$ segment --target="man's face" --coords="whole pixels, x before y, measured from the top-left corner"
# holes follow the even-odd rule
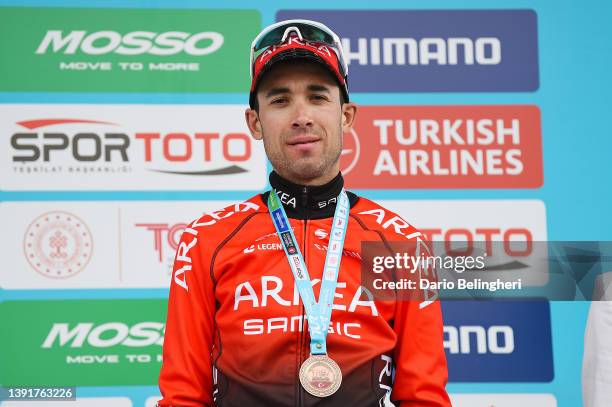
[[[277,63],[267,72],[259,85],[257,94],[259,109],[258,113],[251,109],[246,112],[247,122],[254,138],[263,140],[266,153],[274,168],[280,175],[294,182],[305,185],[320,185],[332,179],[339,171],[339,159],[342,148],[342,134],[351,128],[356,108],[353,103],[341,104],[340,89],[329,71],[323,66],[317,63],[305,61],[289,61]]]

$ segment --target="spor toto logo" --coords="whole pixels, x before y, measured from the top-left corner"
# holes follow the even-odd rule
[[[359,138],[355,130],[351,128],[351,131],[343,134],[343,148],[341,152],[341,172],[345,175],[349,173],[353,169],[357,163],[359,159],[360,153],[360,143]]]
[[[195,165],[199,162],[207,164],[221,157],[227,165],[215,168],[195,169],[178,169],[146,168],[151,171],[169,174],[211,176],[244,173],[250,171],[240,165],[252,157],[252,146],[250,136],[240,132],[227,133],[211,132],[126,132],[116,129],[119,124],[102,121],[71,118],[46,118],[16,122],[18,125],[29,130],[35,130],[45,127],[62,125],[66,127],[66,131],[19,131],[11,134],[10,143],[14,151],[12,161],[24,163],[41,163],[59,162],[67,156],[75,163],[86,164],[114,163],[125,164],[136,161],[143,162],[147,165],[173,165],[190,164]],[[81,131],[69,131],[73,125],[101,125],[110,127],[109,131],[98,131],[85,128]],[[132,152],[133,147],[140,149]],[[142,156],[133,157],[141,152]]]
[[[492,226],[476,228],[431,228],[423,227],[419,229],[430,241],[434,242],[434,249],[438,255],[467,256],[484,255],[486,267],[489,271],[520,270],[537,264],[536,258],[542,255],[542,246],[538,246],[534,241],[532,229],[522,227],[497,227]]]
[[[137,223],[133,225],[139,228],[143,228],[153,233],[154,247],[157,254],[158,260],[161,264],[163,260],[164,250],[164,239],[173,254],[178,247],[180,242],[180,238],[184,230],[189,225],[182,223],[171,224],[165,223]]]
[[[60,211],[52,211],[44,214],[35,219],[27,228],[24,238],[24,252],[27,260],[34,270],[46,277],[55,278],[68,278],[82,271],[90,260],[93,250],[93,244],[92,235],[87,226],[81,219],[71,213]]]

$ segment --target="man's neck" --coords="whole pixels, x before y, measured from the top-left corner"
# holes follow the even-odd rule
[[[322,186],[326,184],[335,179],[339,172],[340,172],[338,168],[335,168],[320,177],[312,178],[299,178],[292,175],[286,173],[282,171],[274,170],[274,172],[284,179],[294,184],[301,186],[311,187]]]
[[[326,183],[321,185],[310,185],[298,184],[278,175],[274,170],[269,176],[270,184],[283,204],[288,216],[292,218],[305,219],[319,219],[333,216],[338,196],[344,186],[344,181],[340,171]],[[263,196],[267,200],[267,193]]]

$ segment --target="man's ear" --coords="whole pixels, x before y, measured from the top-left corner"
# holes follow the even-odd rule
[[[342,129],[344,133],[348,132],[352,129],[354,122],[356,114],[357,109],[357,105],[351,102],[347,102],[342,105]]]
[[[248,107],[245,112],[245,117],[247,125],[253,138],[257,140],[262,140],[263,136],[261,125],[257,111]]]

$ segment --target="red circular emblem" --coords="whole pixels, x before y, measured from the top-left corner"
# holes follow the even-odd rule
[[[340,163],[342,175],[346,175],[353,169],[357,163],[359,159],[360,151],[360,143],[359,138],[357,134],[353,128],[350,132],[344,133],[343,138],[343,148],[341,152]]]
[[[38,273],[51,278],[68,278],[82,271],[89,261],[92,255],[93,249],[92,235],[85,223],[75,215],[60,211],[53,211],[41,215],[30,224],[26,231],[24,238],[24,253],[29,263]]]

